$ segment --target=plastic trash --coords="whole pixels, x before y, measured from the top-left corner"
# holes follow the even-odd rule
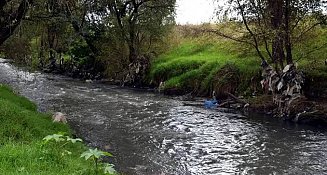
[[[204,103],[204,107],[207,109],[213,109],[218,107],[218,101],[215,99],[211,99],[213,100],[206,100]]]

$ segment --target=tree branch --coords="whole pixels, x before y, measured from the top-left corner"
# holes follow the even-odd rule
[[[17,10],[10,16],[14,18],[11,18],[7,19],[8,21],[0,26],[0,45],[2,45],[12,34],[16,28],[17,28],[27,12],[28,8],[29,8],[30,0],[22,0]],[[1,5],[6,5],[7,2],[9,2],[9,1],[5,1],[4,3],[3,0]],[[2,14],[0,14],[0,18]]]
[[[258,40],[257,39],[255,35],[251,29],[250,28],[248,24],[247,20],[245,16],[244,9],[240,3],[240,2],[241,1],[237,0],[238,7],[241,13],[241,16],[244,24],[247,30],[253,39],[254,43],[254,45],[253,45],[255,48],[259,56],[263,62],[267,62],[266,61],[264,57],[259,48]]]

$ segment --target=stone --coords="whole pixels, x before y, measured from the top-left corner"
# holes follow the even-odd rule
[[[57,112],[52,116],[53,122],[63,123],[66,124],[67,122],[67,120],[65,114],[64,114],[60,112]]]

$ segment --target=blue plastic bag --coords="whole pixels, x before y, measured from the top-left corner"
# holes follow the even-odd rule
[[[209,109],[213,109],[218,107],[218,101],[214,99],[212,100],[206,100],[204,103],[205,108]]]

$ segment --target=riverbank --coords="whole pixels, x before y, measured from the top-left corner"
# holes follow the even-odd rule
[[[260,65],[260,60],[256,54],[255,50],[244,45],[212,34],[201,32],[195,32],[209,26],[178,26],[175,30],[176,45],[167,53],[154,60],[148,78],[150,82],[159,88],[159,90],[169,95],[181,95],[211,97],[211,93],[215,90],[217,98],[224,102],[228,102],[229,94],[239,97],[250,104],[246,110],[273,115],[276,111],[276,106],[272,101],[273,97],[263,90],[260,83],[262,79]],[[326,106],[324,101],[327,101],[327,84],[325,80],[327,79],[327,67],[325,61],[327,48],[323,47],[324,43],[323,39],[327,34],[327,30],[323,29],[317,29],[311,35],[316,37],[312,37],[294,47],[294,57],[299,58],[295,61],[299,69],[303,71],[306,79],[303,90],[304,98],[301,98],[292,105],[290,120],[302,123],[323,123],[327,123],[326,120],[327,113],[323,110]],[[244,104],[235,104],[233,108],[243,108]],[[311,53],[305,55],[302,53]]]
[[[49,74],[31,74],[27,72],[18,71],[14,66],[6,65],[0,65],[0,81],[8,83],[21,94],[36,102],[40,110],[47,111],[61,111],[66,113],[74,131],[91,146],[112,152],[115,156],[112,160],[116,165],[117,170],[125,174],[140,174],[144,175],[163,174],[204,174],[213,175],[222,173],[274,174],[286,174],[290,172],[312,174],[320,174],[327,171],[327,159],[323,156],[326,151],[326,130],[306,125],[299,125],[274,118],[251,113],[248,117],[227,111],[206,110],[202,107],[203,101],[199,103],[200,107],[185,105],[177,98],[173,98],[153,93],[93,83],[85,83],[65,77]]]
[[[94,174],[94,166],[91,161],[86,161],[80,157],[81,153],[87,150],[83,144],[79,143],[63,145],[62,143],[56,143],[44,145],[44,141],[42,140],[45,136],[55,134],[61,132],[65,133],[70,137],[72,133],[68,126],[64,124],[52,122],[50,115],[37,112],[37,106],[24,97],[15,94],[9,87],[0,84],[0,116],[1,120],[0,127],[0,145],[0,170],[1,174],[42,174],[53,175],[64,174],[68,175],[73,174]]]

